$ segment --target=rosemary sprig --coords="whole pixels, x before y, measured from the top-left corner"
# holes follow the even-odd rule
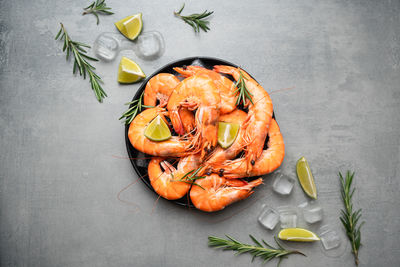
[[[199,186],[201,188],[204,190],[205,190],[202,186],[196,183],[195,184],[195,180],[199,179],[203,179],[207,176],[197,176],[197,174],[203,167],[201,166],[195,170],[192,170],[188,172],[183,176],[179,179],[179,181],[190,184]]]
[[[183,10],[185,6],[185,4],[183,4],[181,8],[178,12],[174,11],[174,15],[180,18],[186,23],[190,25],[194,30],[196,33],[200,33],[200,29],[206,32],[211,29],[208,27],[209,21],[205,20],[205,18],[209,17],[214,12],[205,10],[204,12],[200,14],[196,13],[186,16],[180,15]]]
[[[78,70],[80,75],[85,79],[87,74],[89,77],[91,86],[95,94],[98,101],[102,102],[103,98],[107,96],[101,85],[102,82],[100,77],[94,72],[95,68],[87,60],[98,61],[98,59],[88,56],[85,48],[90,48],[90,46],[86,44],[79,42],[71,40],[63,24],[60,23],[61,27],[58,33],[55,38],[55,40],[63,40],[64,44],[63,51],[66,51],[66,60],[68,60],[71,53],[74,58],[73,75]]]
[[[144,94],[144,90],[138,99],[134,100],[125,104],[126,105],[132,105],[132,107],[131,107],[124,113],[122,115],[119,119],[120,120],[125,118],[125,121],[124,121],[126,125],[130,124],[136,116],[137,114],[141,112],[143,108],[152,108],[153,106],[142,105],[142,101]]]
[[[341,194],[344,205],[344,209],[341,210],[341,215],[340,219],[345,229],[350,242],[352,247],[352,252],[354,255],[355,263],[358,267],[359,263],[358,253],[361,245],[361,235],[360,231],[362,226],[365,222],[364,221],[359,224],[359,220],[361,216],[361,208],[354,212],[353,209],[352,198],[355,191],[352,187],[352,183],[354,176],[354,172],[350,174],[350,171],[347,171],[345,179],[339,171],[339,175],[342,187],[341,190]]]
[[[247,99],[254,105],[252,98],[253,95],[250,93],[246,85],[245,80],[247,80],[247,78],[243,75],[242,71],[240,71],[240,75],[238,80],[235,84],[236,89],[237,88],[234,93],[237,97],[236,106],[237,106],[242,102],[244,106],[246,103],[246,99]]]
[[[115,14],[113,12],[109,11],[111,8],[106,6],[105,0],[96,0],[86,8],[82,8],[85,10],[82,15],[91,14],[95,15],[95,16],[97,20],[97,26],[99,23],[99,18],[98,14],[102,14],[109,15]]]
[[[283,258],[291,254],[299,254],[305,256],[302,252],[293,250],[287,250],[279,243],[277,238],[274,237],[277,247],[273,247],[263,240],[262,241],[265,246],[264,246],[251,235],[249,235],[255,244],[256,245],[251,245],[242,243],[227,235],[225,236],[229,239],[225,239],[213,236],[208,236],[208,245],[212,247],[218,248],[222,248],[225,250],[230,250],[237,251],[236,255],[244,253],[249,253],[253,256],[252,263],[256,257],[261,257],[264,261],[264,263],[269,261],[275,258],[279,258],[278,266]]]

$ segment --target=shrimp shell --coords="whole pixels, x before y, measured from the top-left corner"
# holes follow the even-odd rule
[[[183,107],[191,111],[196,110],[195,119],[196,129],[197,131],[192,140],[192,146],[196,151],[201,150],[201,158],[203,159],[205,155],[211,151],[216,146],[217,142],[218,121],[220,113],[220,95],[212,80],[207,75],[201,74],[197,74],[182,81],[174,90],[169,99],[167,106],[173,127],[178,134],[183,134],[184,132],[182,122],[178,111]]]
[[[150,161],[148,168],[148,173],[151,184],[154,190],[161,196],[166,199],[170,200],[174,200],[182,198],[189,191],[191,184],[183,181],[180,181],[186,173],[196,169],[200,164],[198,155],[190,155],[180,159],[177,168],[174,168],[169,162],[165,161],[165,158],[155,157]]]
[[[248,103],[248,108],[249,110],[246,131],[244,137],[247,143],[245,153],[247,173],[249,174],[258,157],[260,156],[263,150],[263,146],[268,132],[269,125],[271,121],[273,110],[272,100],[268,94],[261,85],[260,85],[244,71],[238,68],[222,65],[214,65],[214,70],[218,72],[232,75],[237,82],[241,74],[245,77],[244,81],[249,92],[251,93],[252,103]]]
[[[261,155],[256,161],[253,167],[250,172],[247,171],[245,158],[241,158],[230,161],[227,161],[218,168],[214,170],[222,174],[227,178],[241,178],[249,176],[258,176],[267,174],[272,172],[278,168],[282,164],[285,154],[285,147],[284,143],[283,138],[278,125],[274,119],[272,119],[268,135],[269,136],[268,147],[266,150],[263,150]]]
[[[263,183],[261,178],[248,182],[238,179],[232,180],[228,180],[215,174],[212,174],[203,179],[197,179],[195,183],[199,185],[193,185],[190,191],[190,198],[195,207],[203,211],[210,212],[218,211],[223,209],[229,205],[240,200],[245,199],[255,192],[251,190]]]
[[[168,140],[159,142],[153,141],[145,137],[144,133],[147,126],[157,115],[161,115],[161,117],[165,119],[164,116],[167,112],[164,108],[156,107],[147,109],[140,113],[131,123],[129,127],[128,133],[128,137],[133,147],[138,150],[144,153],[155,156],[161,156],[165,157],[170,156],[178,157],[190,154],[186,152],[188,146],[190,145],[188,141],[183,140],[179,137],[173,136]]]
[[[201,73],[206,75],[211,78],[214,82],[219,91],[221,99],[221,106],[220,110],[221,114],[226,114],[231,112],[236,109],[236,103],[237,97],[235,93],[235,88],[234,84],[231,80],[212,70],[207,69],[199,66],[188,66],[184,68],[176,67],[173,69],[185,77],[189,77]]]

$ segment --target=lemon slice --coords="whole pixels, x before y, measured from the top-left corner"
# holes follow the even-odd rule
[[[239,124],[235,123],[219,122],[218,131],[218,144],[223,148],[227,148],[232,145],[236,138],[240,127]]]
[[[125,57],[122,57],[120,63],[118,71],[118,82],[123,83],[133,83],[138,81],[146,77],[146,76],[137,63]]]
[[[279,239],[283,240],[292,241],[307,242],[311,242],[320,240],[320,238],[314,233],[308,230],[301,228],[287,228],[281,230],[278,235]]]
[[[120,21],[116,22],[115,25],[120,32],[126,37],[131,40],[133,40],[139,35],[141,31],[143,26],[142,17],[142,13],[137,13],[139,14],[132,15],[120,20]]]
[[[165,121],[159,115],[155,118],[154,118],[146,128],[144,134],[147,138],[153,141],[163,141],[168,139],[171,137],[171,133],[169,128]]]
[[[317,199],[317,192],[313,176],[311,172],[311,170],[308,163],[304,157],[301,157],[297,162],[296,167],[297,175],[300,183],[305,193],[310,197],[314,199]]]

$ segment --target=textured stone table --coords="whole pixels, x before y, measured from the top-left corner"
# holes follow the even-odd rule
[[[399,0],[321,1],[271,0],[263,1],[187,1],[185,12],[198,12],[207,8],[216,12],[211,21],[211,32],[195,35],[190,27],[174,17],[172,12],[180,7],[182,1],[106,1],[116,14],[112,16],[101,16],[98,27],[93,16],[81,16],[82,8],[90,1],[2,0],[0,8],[0,266],[249,266],[251,258],[248,254],[236,257],[231,253],[207,248],[207,236],[228,234],[249,243],[248,233],[272,242],[273,233],[263,230],[256,219],[262,204],[274,206],[302,204],[306,198],[298,184],[287,199],[272,192],[272,175],[267,176],[264,185],[249,199],[216,214],[207,214],[182,208],[163,200],[156,201],[156,196],[139,181],[126,154],[123,125],[117,119],[126,108],[123,104],[131,99],[139,85],[119,85],[116,81],[118,61],[122,54],[135,59],[148,75],[168,62],[190,56],[213,56],[233,62],[248,70],[271,93],[277,118],[286,142],[286,157],[280,171],[293,176],[296,159],[303,155],[308,159],[314,174],[325,216],[323,224],[339,225],[338,217],[341,206],[337,173],[349,168],[356,171],[355,206],[363,208],[363,219],[367,222],[362,231],[364,245],[360,253],[362,266],[400,266],[399,208],[400,142],[400,4]],[[112,63],[96,62],[97,70],[104,80],[104,87],[109,96],[102,105],[97,102],[87,81],[71,76],[72,64],[65,61],[60,42],[53,41],[61,20],[73,38],[91,44],[100,32],[116,32],[113,21],[138,12],[143,12],[145,30],[158,30],[165,36],[166,53],[156,61],[143,61],[131,53],[122,53]],[[300,248],[309,257],[293,256],[283,262],[281,266],[353,266],[353,257],[348,251],[339,258],[325,257],[318,243],[288,246]],[[251,266],[263,266],[259,259]]]

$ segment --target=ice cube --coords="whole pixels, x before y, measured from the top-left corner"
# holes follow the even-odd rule
[[[308,203],[303,207],[302,208],[304,220],[308,223],[312,224],[318,222],[322,220],[323,216],[323,212],[322,207],[315,202],[316,201],[312,201]]]
[[[99,58],[110,61],[114,59],[115,59],[116,56],[119,50],[119,40],[112,35],[113,34],[105,33],[101,33],[97,38],[94,43],[93,48],[94,52]]]
[[[279,213],[273,209],[267,206],[264,206],[258,218],[259,223],[269,230],[273,230],[278,223],[279,221]]]
[[[150,31],[152,32],[144,32],[139,35],[136,42],[135,53],[137,56],[143,59],[149,60],[153,60],[161,56],[164,52],[164,40],[162,36],[159,32],[155,31]]]
[[[295,181],[295,179],[287,175],[283,174],[279,174],[275,179],[274,183],[273,184],[273,190],[278,193],[282,195],[286,195],[290,194],[293,188]]]
[[[191,64],[191,65],[198,66],[205,68],[205,66],[202,60],[198,59],[195,59]]]
[[[325,250],[330,250],[339,247],[341,243],[341,240],[337,232],[333,230],[328,230],[320,234],[320,238],[323,246]]]
[[[295,228],[297,225],[297,213],[294,209],[286,207],[285,207],[278,208],[278,209],[280,216],[281,229],[282,228]]]
[[[346,253],[349,242],[341,242],[347,238],[344,231],[342,231],[342,225],[333,225],[335,226],[328,225],[324,225],[318,230],[318,234],[321,240],[320,245],[322,251],[324,255],[334,258],[339,258]]]
[[[141,152],[139,152],[136,159],[135,158],[136,164],[137,166],[142,167],[147,167],[149,163],[147,159],[146,158],[146,154],[145,154]]]

